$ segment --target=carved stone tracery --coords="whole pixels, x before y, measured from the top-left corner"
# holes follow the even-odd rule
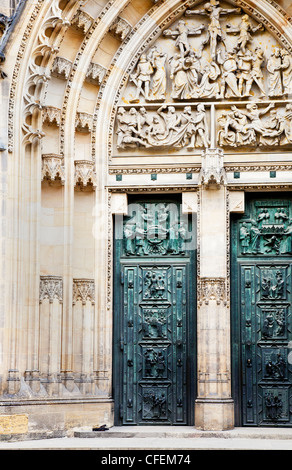
[[[47,180],[51,182],[56,181],[60,181],[63,185],[65,182],[64,158],[62,155],[54,154],[42,154],[42,181]]]

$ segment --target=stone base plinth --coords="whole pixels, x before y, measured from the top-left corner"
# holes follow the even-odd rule
[[[13,400],[6,404],[2,402],[0,406],[0,440],[15,439],[19,438],[24,439],[39,439],[51,437],[69,437],[73,435],[75,429],[85,427],[89,428],[93,427],[97,427],[105,424],[109,427],[113,426],[113,403],[111,399],[92,399],[87,400],[81,399],[71,400],[61,399],[27,400],[13,402]]]
[[[197,399],[195,405],[195,427],[201,430],[212,431],[212,430],[216,431],[232,429],[234,426],[234,403],[232,399],[213,400],[211,399]]]

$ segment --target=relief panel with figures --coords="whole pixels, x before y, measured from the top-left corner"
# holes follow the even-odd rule
[[[194,283],[195,257],[194,234],[191,229],[191,221],[181,213],[179,204],[174,201],[163,202],[157,201],[148,201],[129,204],[128,216],[119,221],[122,230],[119,239],[115,241],[116,262],[115,309],[114,319],[115,325],[115,385],[116,423],[121,425],[170,424],[182,425],[193,423],[192,415],[195,384],[195,352],[194,348],[195,334],[194,316],[195,302]]]
[[[255,20],[252,16],[224,1],[211,0],[211,2],[201,2],[195,7],[187,7],[183,15],[163,31],[160,36],[139,58],[129,76],[116,114],[114,156],[140,155],[156,149],[165,154],[171,148],[173,154],[197,154],[206,148],[218,146],[231,153],[235,146],[244,152],[250,147],[261,152],[277,147],[286,150],[290,149],[292,142],[292,105],[289,99],[292,89],[292,56],[271,34],[264,25]]]
[[[245,215],[233,219],[232,228],[232,300],[233,362],[233,391],[236,403],[238,425],[271,426],[275,425],[292,426],[292,364],[290,350],[292,346],[291,306],[292,300],[292,262],[290,225],[292,213],[292,197],[247,197],[247,201]]]

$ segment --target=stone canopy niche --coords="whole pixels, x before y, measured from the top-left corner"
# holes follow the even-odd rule
[[[257,153],[290,151],[292,142],[292,57],[264,26],[243,11],[226,2],[211,0],[186,9],[183,15],[164,30],[156,42],[141,54],[130,75],[117,109],[113,153],[114,157],[153,155],[200,155],[204,149],[220,147],[227,153],[238,152],[242,154]]]

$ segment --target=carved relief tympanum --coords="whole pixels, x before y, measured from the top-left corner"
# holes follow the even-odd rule
[[[183,15],[165,29],[155,43],[141,54],[129,75],[129,79],[116,114],[115,139],[114,151],[117,155],[146,154],[157,149],[165,155],[171,147],[173,154],[197,154],[207,149],[221,147],[227,152],[241,146],[247,153],[249,147],[262,151],[268,148],[280,147],[284,150],[289,149],[292,143],[290,94],[292,89],[292,57],[261,23],[257,21],[247,12],[224,1],[212,0],[186,9]]]

